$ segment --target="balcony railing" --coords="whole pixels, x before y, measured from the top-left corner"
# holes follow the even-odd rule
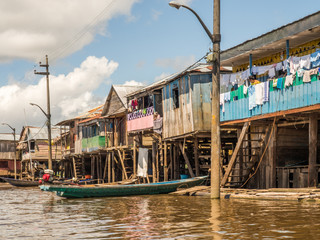
[[[249,99],[248,94],[240,97],[237,96],[242,95],[235,91],[231,92],[230,91],[231,99],[232,100],[224,102],[224,112],[222,104],[220,107],[220,122],[229,121],[253,117],[255,116],[298,108],[305,107],[313,105],[320,103],[320,82],[318,79],[318,75],[312,75],[311,78],[311,82],[307,83],[303,83],[302,77],[296,77],[292,86],[288,87],[283,87],[279,89],[272,87],[272,81],[269,81],[270,87],[269,97],[269,101],[265,102],[261,105],[258,105],[251,110],[249,110]],[[233,100],[233,97],[237,97],[239,100]]]
[[[153,128],[154,112],[154,108],[152,107],[147,107],[149,108],[142,109],[128,114],[127,117],[127,131],[134,131],[146,129]]]

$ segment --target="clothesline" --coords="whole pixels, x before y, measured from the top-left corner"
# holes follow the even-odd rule
[[[314,53],[299,57],[292,56],[286,59],[281,62],[265,66],[253,66],[251,69],[252,75],[262,75],[267,73],[269,78],[275,78],[279,72],[286,72],[287,70],[287,75],[295,74],[297,71],[300,76],[302,72],[320,66],[320,49]],[[226,74],[221,74],[220,79],[221,92],[226,92],[236,85],[243,85],[251,74],[249,69],[241,72]]]

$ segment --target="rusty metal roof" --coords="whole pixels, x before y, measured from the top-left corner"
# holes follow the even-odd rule
[[[104,104],[102,104],[90,110],[85,113],[78,116],[77,117],[66,120],[64,120],[56,124],[56,126],[60,126],[69,125],[71,121],[72,122],[76,120],[83,121],[85,119],[94,117],[98,115],[100,115],[101,117],[102,110],[104,106]]]

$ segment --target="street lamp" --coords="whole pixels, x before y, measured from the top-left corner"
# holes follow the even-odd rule
[[[34,103],[30,103],[30,105],[35,106],[37,106],[43,113],[46,116],[47,120],[48,136],[48,148],[49,152],[48,165],[48,169],[52,170],[52,154],[51,137],[51,120],[50,122],[51,115],[46,113],[39,105]]]
[[[220,151],[221,147],[220,132],[220,107],[219,103],[220,99],[220,43],[221,39],[220,30],[220,0],[214,0],[213,19],[213,35],[209,30],[203,22],[199,16],[194,10],[187,6],[173,1],[169,2],[170,6],[178,9],[181,7],[185,8],[192,12],[197,18],[209,37],[213,44],[212,67],[212,104],[211,112],[212,110],[211,129],[211,198],[217,199],[220,198]]]
[[[6,125],[10,128],[11,128],[13,132],[14,142],[14,177],[16,180],[17,176],[17,169],[16,154],[16,139],[15,128],[11,127],[10,125],[6,123],[2,123],[2,125]]]

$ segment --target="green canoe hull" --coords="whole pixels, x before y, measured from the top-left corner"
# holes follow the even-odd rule
[[[55,192],[58,196],[62,197],[71,198],[78,198],[101,197],[128,196],[135,195],[146,195],[161,194],[165,194],[176,191],[179,188],[188,188],[200,185],[207,179],[207,176],[202,177],[198,177],[187,179],[165,182],[145,184],[119,185],[111,185],[90,187],[62,185],[43,185],[39,187],[45,191]]]

